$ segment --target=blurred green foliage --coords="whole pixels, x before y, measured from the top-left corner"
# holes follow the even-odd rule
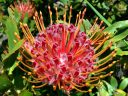
[[[88,0],[102,15],[108,19],[108,21],[112,23],[120,20],[124,20],[128,19],[128,13],[127,15],[128,9],[128,0]]]
[[[116,78],[112,76],[110,79],[110,83],[109,83],[105,81],[102,82],[100,87],[96,88],[100,91],[97,92],[97,96],[126,96],[127,93],[124,91],[122,90],[125,90],[128,85],[128,78],[124,78],[126,77],[122,78],[122,81],[121,79],[120,84],[119,82]]]

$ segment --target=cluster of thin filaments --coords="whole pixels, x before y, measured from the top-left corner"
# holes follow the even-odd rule
[[[22,1],[14,2],[14,5],[10,5],[10,7],[13,11],[17,10],[21,15],[21,19],[24,19],[25,15],[28,15],[28,17],[32,17],[34,13],[35,9],[34,5],[28,0],[29,1],[24,2]]]
[[[101,32],[103,31],[104,27],[100,28],[102,26],[103,22],[101,20],[101,24],[97,24],[97,22],[98,18],[97,17],[94,23],[91,27],[88,36],[87,36],[85,32],[81,32],[80,30],[80,26],[82,23],[86,10],[85,8],[82,13],[80,11],[76,17],[76,21],[74,25],[70,23],[72,15],[72,7],[70,7],[68,22],[66,23],[60,24],[58,23],[59,19],[57,9],[58,11],[57,7],[55,8],[56,12],[56,23],[53,24],[52,17],[52,12],[49,5],[48,9],[50,16],[50,24],[49,26],[45,28],[42,15],[41,11],[39,16],[37,12],[35,12],[34,18],[37,28],[39,32],[37,36],[33,37],[27,25],[28,24],[20,24],[23,32],[25,36],[25,39],[24,44],[21,50],[21,54],[22,54],[18,59],[21,63],[22,65],[17,64],[19,68],[28,74],[30,78],[29,79],[24,76],[22,77],[26,80],[34,84],[38,83],[42,85],[38,86],[33,85],[33,88],[39,88],[48,85],[53,85],[54,90],[57,87],[64,90],[69,92],[71,90],[76,89],[77,91],[84,92],[91,92],[91,90],[81,90],[85,87],[96,86],[98,85],[97,81],[98,81],[102,78],[109,76],[113,73],[112,71],[106,74],[102,74],[102,70],[103,71],[109,68],[114,64],[117,62],[115,61],[111,62],[112,58],[114,57],[116,52],[115,50],[113,51],[105,57],[101,59],[98,57],[100,56],[105,52],[112,46],[112,42],[107,46],[103,49],[101,48],[103,45],[105,41],[109,39],[109,35],[106,33]],[[67,11],[65,10],[63,17],[63,21],[66,22],[67,18],[66,17]],[[98,25],[98,31],[96,28],[95,30],[95,25]],[[17,34],[15,35],[19,38]],[[31,57],[28,57],[28,53],[29,55]]]

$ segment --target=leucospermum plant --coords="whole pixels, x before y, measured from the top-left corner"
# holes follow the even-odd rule
[[[111,43],[110,41],[107,47],[103,48],[102,47],[106,41],[110,38],[109,34],[102,32],[104,29],[104,27],[102,27],[103,21],[101,21],[98,25],[97,21],[97,17],[94,23],[91,27],[89,31],[90,32],[83,32],[79,29],[83,21],[86,10],[87,9],[85,9],[77,14],[75,24],[71,24],[72,14],[72,7],[70,7],[69,16],[67,19],[67,14],[66,7],[63,17],[63,23],[59,23],[58,12],[57,6],[55,9],[56,13],[56,22],[53,22],[52,17],[52,12],[49,5],[48,9],[49,11],[50,22],[49,26],[45,27],[45,25],[43,21],[43,17],[41,11],[39,15],[37,11],[33,17],[35,21],[37,28],[39,32],[35,37],[31,34],[30,30],[27,24],[20,23],[20,26],[24,35],[24,42],[20,50],[20,55],[17,59],[21,62],[20,63],[16,65],[22,70],[27,73],[23,78],[24,79],[29,82],[33,84],[32,88],[40,88],[47,85],[52,85],[54,90],[57,88],[64,91],[68,94],[70,94],[71,90],[76,90],[80,92],[84,92],[84,93],[93,91],[90,89],[95,86],[98,86],[99,84],[100,79],[104,78],[111,75],[114,71],[110,71],[109,73],[102,72],[109,68],[117,62],[112,60],[116,53],[116,50],[114,50],[110,53],[105,56],[106,57],[101,58],[99,57],[103,54],[108,50],[109,50],[112,45],[112,41]],[[17,35],[18,39],[20,39],[21,38]]]
[[[15,2],[17,1],[15,1],[13,5],[10,5],[10,7],[13,11],[16,10],[21,14],[21,19],[24,19],[25,15],[28,14],[28,17],[32,17],[34,13],[35,9],[34,5],[28,0],[29,1],[23,2],[22,0],[20,1]]]

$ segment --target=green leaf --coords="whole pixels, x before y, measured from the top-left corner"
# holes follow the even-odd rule
[[[61,1],[64,5],[68,5],[67,4],[69,0],[60,0],[60,3]]]
[[[85,2],[85,4],[86,2],[88,6],[99,16],[101,20],[103,20],[108,26],[112,26],[111,25],[99,12],[87,1],[89,0],[84,0]]]
[[[10,8],[8,6],[8,11],[10,18],[12,18],[16,23],[20,23],[19,22],[21,18],[21,14],[15,9],[14,11]]]
[[[110,41],[115,42],[117,42],[125,38],[128,34],[128,29],[118,35],[116,35],[111,39],[110,40]]]
[[[121,51],[123,50],[117,47],[116,50],[117,48],[116,55],[122,56],[125,55],[128,55],[128,51]]]
[[[81,25],[80,26],[80,30],[84,32],[86,32],[90,29],[91,25],[91,23],[86,19],[87,20],[83,19],[83,21]]]
[[[15,44],[14,48],[3,58],[3,61],[7,60],[10,56],[14,53],[22,46],[23,42],[23,40],[20,40],[19,42]]]
[[[112,96],[112,94],[114,90],[114,89],[108,82],[104,81],[102,82],[107,86],[107,90],[110,96],[111,94]]]
[[[121,83],[120,82],[119,89],[120,89],[124,90],[128,85],[128,78],[124,78]]]
[[[26,88],[27,85],[28,87],[28,82],[27,84],[26,80],[22,79],[22,77],[24,74],[23,70],[22,72],[17,66],[14,71],[13,69],[13,75],[12,73],[14,87],[18,90],[23,90],[21,89]]]
[[[10,68],[10,67],[12,68],[8,70],[10,70],[9,73],[10,75],[11,73],[15,68],[17,66],[15,65],[16,59],[18,55],[18,51],[17,51],[21,46],[23,44],[23,40],[20,40],[9,53],[4,56],[3,57],[3,61],[1,61],[5,64],[4,65],[5,70],[6,68]]]
[[[79,92],[75,94],[77,95],[75,96],[82,96],[84,94],[80,92]]]
[[[18,41],[17,40],[17,39],[14,34],[15,31],[18,35],[19,33],[16,22],[11,18],[9,17],[5,23],[6,27],[6,31],[5,31],[7,35],[8,39],[9,52],[11,52],[11,51],[15,45],[14,40]]]
[[[118,83],[115,77],[112,76],[110,82],[110,83],[113,88],[117,88],[118,84]]]
[[[5,2],[5,0],[0,0],[0,4],[1,3]]]
[[[14,18],[14,13],[11,8],[8,7],[8,13],[11,18]]]
[[[27,90],[23,90],[18,96],[33,96],[33,94]]]
[[[30,30],[31,32],[36,29],[34,27],[35,25],[35,24],[34,20],[31,20],[30,23]]]
[[[115,33],[116,33],[118,29],[128,28],[128,20],[124,20],[126,21],[121,21],[117,22],[106,28],[103,32],[107,32],[111,34],[112,37]]]
[[[124,90],[117,89],[115,93],[114,92],[114,96],[126,96],[126,92],[122,91]]]
[[[24,24],[28,22],[28,13],[26,13],[24,17],[23,22]]]
[[[13,18],[18,24],[21,18],[21,14],[16,10],[14,10],[14,16],[16,17]]]
[[[95,93],[93,92],[88,94],[91,96],[95,96]]]
[[[5,74],[1,74],[3,75],[0,75],[0,92],[3,92],[8,90],[12,85],[12,83],[11,82]]]
[[[99,89],[98,87],[98,92],[99,96],[109,96],[109,93],[103,88],[105,87],[100,87]],[[102,86],[103,86],[103,85],[102,84]]]
[[[122,40],[117,43],[117,47],[121,48],[125,47],[124,48],[128,47],[128,41],[124,40]]]

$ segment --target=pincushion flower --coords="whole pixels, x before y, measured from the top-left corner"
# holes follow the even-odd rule
[[[34,13],[35,9],[34,5],[28,0],[26,2],[20,1],[14,2],[14,5],[12,5],[9,7],[13,10],[17,9],[16,10],[21,14],[21,19],[24,19],[26,13],[27,15],[28,13],[28,17],[32,17]]]
[[[111,47],[112,43],[112,42],[108,43],[110,44],[104,48],[102,48],[103,45],[105,41],[109,39],[110,37],[107,33],[103,32],[104,28],[105,27],[99,28],[102,26],[103,22],[101,20],[101,24],[97,24],[97,18],[87,34],[87,32],[83,32],[79,29],[83,21],[84,15],[86,11],[86,8],[82,13],[80,12],[78,13],[75,24],[70,23],[72,15],[72,7],[70,7],[68,22],[66,22],[66,9],[63,18],[63,22],[65,23],[59,23],[58,13],[56,7],[56,21],[57,22],[53,23],[52,18],[52,12],[49,7],[48,7],[50,15],[50,25],[47,27],[44,26],[43,17],[41,11],[39,16],[37,12],[35,12],[34,18],[37,28],[39,32],[35,37],[32,35],[27,24],[24,24],[20,23],[20,25],[25,36],[23,45],[21,51],[21,56],[17,59],[22,63],[17,66],[22,70],[27,73],[28,76],[23,76],[23,78],[29,82],[33,83],[33,88],[38,88],[42,87],[46,85],[53,85],[53,88],[56,89],[56,87],[70,93],[70,91],[74,89],[81,92],[91,92],[90,86],[97,86],[99,80],[110,75],[114,72],[112,71],[108,73],[104,74],[101,72],[109,68],[114,64],[115,64],[115,61],[111,61],[114,56],[115,56],[116,51],[114,50],[109,54],[103,58],[102,59],[98,58]],[[36,83],[42,84],[37,86],[36,86],[35,82]],[[89,89],[90,90],[86,90],[83,88],[85,88]]]

